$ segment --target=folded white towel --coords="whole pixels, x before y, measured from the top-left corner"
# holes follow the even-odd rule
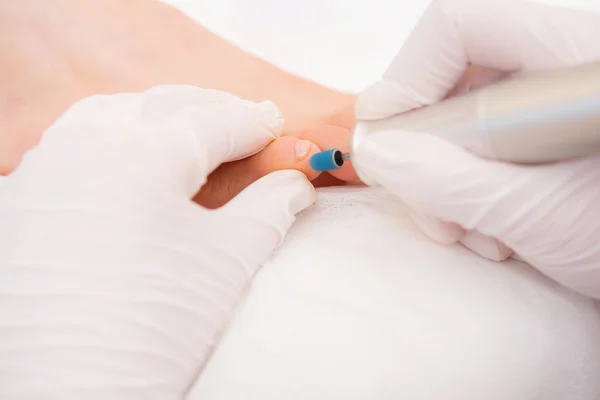
[[[222,342],[192,391],[189,400],[352,399],[473,400],[592,400],[600,399],[600,313],[592,302],[550,281],[519,261],[496,263],[482,259],[461,246],[445,247],[434,243],[419,232],[408,217],[405,208],[380,189],[338,189],[321,190],[316,204],[301,215],[283,245],[258,275]]]

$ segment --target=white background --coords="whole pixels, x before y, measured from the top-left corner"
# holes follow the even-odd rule
[[[168,1],[216,33],[232,41],[247,50],[287,70],[330,86],[346,90],[359,91],[382,74],[428,4],[426,0],[200,0],[172,0]]]
[[[329,86],[344,90],[359,91],[379,77],[384,71],[428,4],[430,0],[164,0],[183,11],[213,31],[253,53],[287,70]],[[542,0],[545,3],[600,10],[600,0]]]

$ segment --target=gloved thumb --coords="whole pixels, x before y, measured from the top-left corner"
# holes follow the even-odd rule
[[[163,183],[175,189],[183,188],[188,197],[192,197],[206,181],[209,174],[213,172],[220,164],[245,158],[259,152],[280,135],[283,119],[276,105],[268,101],[259,104],[243,100],[228,93],[185,86],[160,86],[146,91],[141,113],[154,117],[152,123],[158,122],[158,133],[147,140],[155,139],[155,148],[161,148],[161,158],[153,162],[155,186],[157,177],[162,177],[166,179]]]
[[[50,171],[70,182],[82,182],[97,189],[103,185],[111,190],[118,188],[137,197],[149,196],[154,199],[172,195],[190,198],[198,192],[210,173],[223,163],[245,158],[258,152],[280,136],[283,118],[273,102],[255,103],[243,100],[228,93],[189,86],[166,85],[152,88],[144,92],[89,97],[78,102],[65,112],[46,133],[37,148],[25,157],[19,172],[31,168],[39,181],[47,180]]]
[[[260,179],[244,190],[222,208],[213,211],[220,224],[236,228],[222,233],[228,236],[223,239],[223,243],[228,243],[228,252],[244,263],[249,278],[253,275],[257,266],[261,265],[266,261],[273,251],[283,240],[288,230],[295,219],[295,215],[309,206],[315,201],[315,189],[302,172],[293,170],[283,170],[274,172]]]

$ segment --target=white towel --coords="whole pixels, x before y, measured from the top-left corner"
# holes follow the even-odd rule
[[[379,399],[452,400],[598,400],[600,396],[600,314],[592,302],[552,282],[519,261],[496,263],[482,259],[459,245],[446,247],[434,243],[419,232],[407,215],[406,208],[379,189],[337,189],[320,190],[316,205],[300,215],[283,245],[257,276],[229,329],[188,399],[231,400]]]

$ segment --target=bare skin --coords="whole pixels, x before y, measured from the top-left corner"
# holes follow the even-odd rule
[[[354,121],[352,110],[355,96],[334,91],[285,72],[243,51],[208,31],[173,8],[152,0],[59,0],[48,2],[32,0],[8,0],[0,3],[0,174],[7,174],[17,167],[24,152],[35,146],[46,129],[72,104],[82,98],[99,93],[137,92],[161,84],[187,84],[226,91],[252,101],[273,100],[285,117],[284,133],[288,136],[275,141],[260,153],[247,159],[224,165],[213,173],[208,183],[196,197],[196,201],[208,207],[219,207],[252,182],[273,171],[283,169],[296,169],[304,172],[317,185],[334,184],[357,178],[350,165],[330,176],[324,174],[320,177],[308,167],[308,157],[323,148],[347,148],[350,129]],[[310,141],[308,151],[299,159],[295,154],[296,145],[302,138]]]

